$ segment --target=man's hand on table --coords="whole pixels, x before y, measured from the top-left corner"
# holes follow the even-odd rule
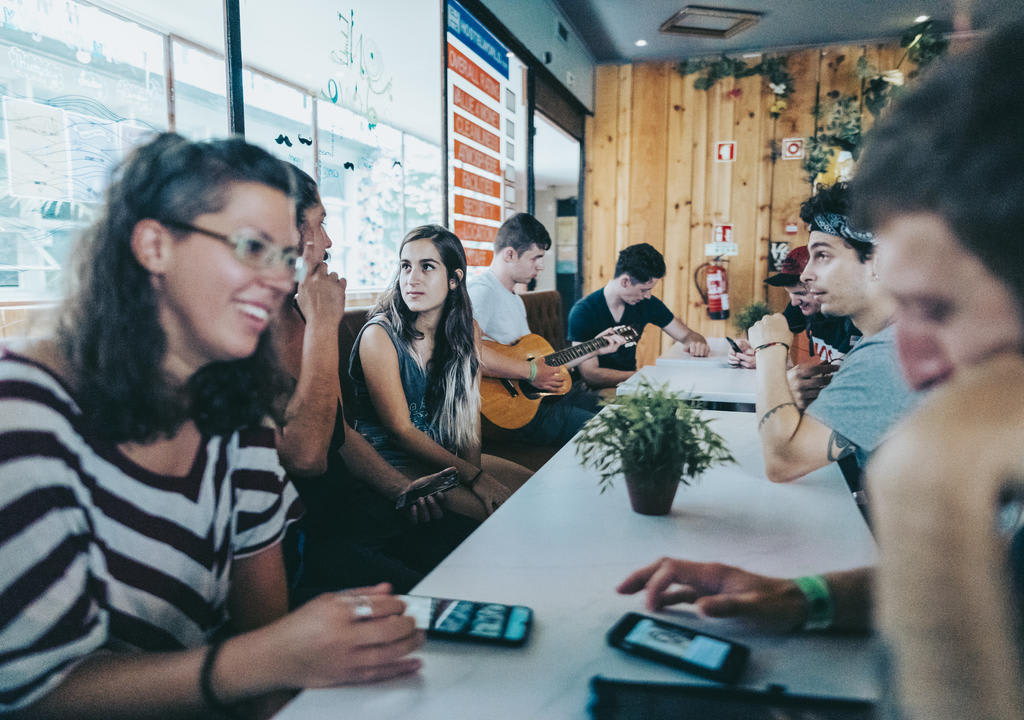
[[[686,352],[695,357],[707,357],[710,353],[710,349],[705,337],[698,333],[691,330],[681,342],[681,344]]]
[[[621,594],[632,594],[646,589],[646,606],[649,611],[656,611],[676,603],[693,603],[706,617],[742,619],[764,630],[787,632],[799,629],[806,620],[806,597],[791,580],[758,575],[735,567],[717,563],[701,563],[669,558],[663,558],[632,573],[615,589]]]

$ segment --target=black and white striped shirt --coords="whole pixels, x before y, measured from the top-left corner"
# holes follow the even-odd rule
[[[56,686],[76,662],[100,648],[168,651],[201,645],[225,623],[231,558],[253,554],[280,541],[287,523],[301,513],[301,506],[277,459],[272,429],[261,427],[241,430],[228,437],[203,438],[189,474],[183,478],[157,475],[135,464],[110,443],[101,441],[85,425],[69,390],[46,368],[13,354],[0,355],[0,712],[32,703]]]

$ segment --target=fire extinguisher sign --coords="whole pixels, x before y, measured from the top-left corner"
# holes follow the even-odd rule
[[[738,255],[738,246],[733,240],[733,226],[730,224],[714,224],[712,242],[705,244],[705,255],[714,257],[733,256]]]
[[[715,162],[735,162],[736,158],[736,141],[720,141],[716,143]]]

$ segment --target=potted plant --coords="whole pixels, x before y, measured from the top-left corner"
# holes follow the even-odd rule
[[[662,386],[656,386],[645,380],[638,385],[634,394],[618,397],[585,425],[575,440],[576,452],[583,464],[599,471],[602,493],[610,487],[614,478],[621,473],[625,479],[634,511],[648,515],[665,515],[670,511],[679,483],[689,484],[714,464],[734,461],[722,438],[709,427],[709,420],[701,416],[698,402],[688,400]]]
[[[745,336],[747,331],[757,322],[767,315],[773,314],[771,308],[764,302],[754,300],[739,311],[734,321],[735,326],[740,333]]]

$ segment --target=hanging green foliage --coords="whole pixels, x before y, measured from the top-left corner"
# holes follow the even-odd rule
[[[769,111],[772,118],[777,118],[787,107],[787,99],[792,92],[793,80],[787,68],[787,56],[768,57],[755,64],[748,64],[740,58],[731,58],[723,55],[719,58],[714,60],[706,58],[686,60],[677,66],[677,70],[683,77],[696,73],[701,73],[694,83],[694,88],[698,90],[708,90],[720,80],[728,77],[741,78],[759,75],[767,80],[770,88],[775,96],[775,100]]]

